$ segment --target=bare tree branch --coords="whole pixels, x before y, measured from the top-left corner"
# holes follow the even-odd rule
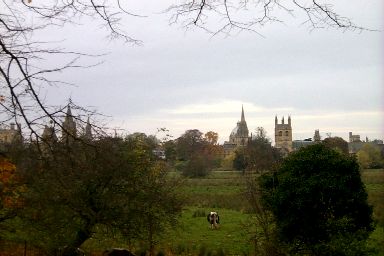
[[[63,83],[53,79],[49,79],[53,74],[62,72],[71,68],[85,68],[90,66],[81,65],[78,59],[89,55],[63,49],[51,49],[49,42],[38,42],[33,39],[36,33],[55,27],[61,27],[67,24],[77,24],[83,18],[92,19],[107,30],[110,39],[120,39],[129,44],[140,45],[141,41],[127,34],[122,28],[122,24],[125,17],[139,18],[146,17],[129,11],[126,7],[127,3],[120,0],[62,0],[50,1],[28,0],[0,0],[0,124],[11,121],[21,124],[23,128],[27,128],[35,138],[39,138],[40,132],[37,127],[44,127],[50,120],[55,127],[63,128],[61,124],[60,108],[48,105],[44,97],[44,89]],[[298,14],[304,14],[306,18],[303,23],[309,25],[310,29],[328,27],[359,31],[370,30],[355,24],[349,19],[338,14],[332,5],[319,0],[184,0],[168,7],[166,11],[170,16],[170,24],[180,24],[187,29],[194,27],[198,27],[215,36],[221,34],[228,36],[245,31],[255,33],[262,36],[261,29],[265,25],[284,22],[282,13],[294,17]],[[46,57],[53,58],[61,58],[66,55],[67,63],[60,66],[44,67]]]
[[[255,32],[261,35],[261,28],[269,23],[283,22],[282,11],[290,16],[295,16],[295,14],[304,14],[308,18],[303,23],[308,24],[310,30],[327,27],[339,28],[344,30],[363,31],[371,31],[373,30],[354,24],[351,19],[341,16],[336,12],[331,4],[324,3],[317,0],[292,0],[288,1],[274,0],[188,0],[181,4],[175,4],[167,8],[165,12],[170,14],[170,24],[178,23],[187,28],[194,26],[201,28],[214,35],[223,34],[226,36],[236,34],[243,31]]]
[[[32,38],[37,32],[46,30],[51,27],[62,26],[80,21],[82,17],[91,18],[97,21],[107,29],[110,39],[120,39],[129,44],[140,45],[141,41],[129,36],[122,28],[121,24],[123,16],[144,17],[125,10],[119,0],[115,0],[108,2],[101,0],[68,0],[46,1],[0,0],[0,125],[12,121],[27,129],[35,140],[41,139],[41,129],[50,122],[55,128],[64,129],[62,122],[65,112],[60,106],[49,106],[43,96],[46,88],[65,83],[50,79],[55,73],[59,73],[72,68],[88,68],[101,63],[97,62],[92,65],[84,65],[80,63],[80,57],[96,57],[101,55],[91,55],[63,49],[53,49],[49,47],[52,42],[37,42]],[[44,67],[45,60],[47,56],[54,58],[67,59],[67,63],[58,66]],[[77,122],[84,123],[83,117],[89,116],[90,111],[76,106],[79,112]]]

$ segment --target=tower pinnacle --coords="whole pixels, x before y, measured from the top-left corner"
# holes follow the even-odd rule
[[[64,121],[62,124],[62,129],[63,127],[62,134],[62,140],[67,142],[75,137],[76,137],[76,124],[73,117],[71,110],[70,104],[68,104],[66,116],[65,115]]]

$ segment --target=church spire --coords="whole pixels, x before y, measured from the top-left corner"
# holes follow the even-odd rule
[[[92,127],[90,123],[90,118],[88,117],[85,129],[85,133],[84,135],[85,139],[91,140],[92,138]]]
[[[242,104],[242,109],[241,118],[241,122],[245,122],[245,119],[243,106]]]
[[[69,104],[68,105],[67,110],[66,117],[68,117],[72,118],[71,108]]]
[[[71,142],[76,136],[76,124],[74,121],[74,119],[71,110],[70,103],[68,104],[67,111],[63,124],[62,122],[62,129],[63,127],[62,133],[62,137],[63,141],[67,141],[68,143],[69,139]]]

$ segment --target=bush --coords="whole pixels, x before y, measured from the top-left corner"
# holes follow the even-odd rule
[[[329,148],[321,144],[317,144],[304,148],[288,156],[273,175],[263,176],[260,181],[264,191],[262,195],[264,206],[271,210],[275,218],[278,236],[279,240],[290,245],[293,252],[308,250],[317,255],[347,255],[339,252],[346,251],[342,248],[346,243],[355,246],[353,250],[359,251],[363,256],[365,241],[373,229],[372,209],[367,202],[367,195],[359,173],[359,166],[355,158],[350,157]]]
[[[207,159],[203,156],[195,156],[185,163],[185,164],[182,168],[182,174],[187,177],[195,178],[198,177],[204,177],[206,176],[210,173],[211,169],[211,164],[208,159]]]

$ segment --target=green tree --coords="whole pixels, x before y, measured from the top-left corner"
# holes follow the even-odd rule
[[[193,156],[198,153],[202,150],[204,146],[204,142],[203,133],[200,131],[196,129],[191,129],[193,130],[188,130],[177,139],[176,146],[177,158],[180,160],[187,160],[191,158]]]
[[[182,171],[183,175],[191,177],[200,177],[205,176],[214,168],[219,166],[222,156],[222,149],[217,143],[218,134],[211,131],[207,133],[203,136],[202,132],[196,129],[193,130],[188,130],[181,136],[176,140],[176,150],[177,158],[180,162],[176,165]]]
[[[249,140],[247,146],[244,148],[238,148],[235,153],[235,157],[233,165],[235,169],[239,170],[258,171],[263,171],[271,169],[281,158],[278,150],[271,146],[271,142],[268,138],[265,131],[263,127],[258,127],[256,131],[256,135]]]
[[[381,154],[380,149],[378,146],[369,143],[365,143],[363,147],[357,152],[357,158],[361,167],[365,169],[368,168],[382,168],[384,165],[384,160]]]
[[[245,150],[244,148],[240,148],[242,149],[236,149],[233,161],[233,168],[237,170],[242,171],[244,172],[248,166],[249,160],[247,159],[248,155]]]
[[[172,162],[176,160],[177,153],[176,148],[176,144],[174,140],[170,140],[163,143],[163,148],[165,152],[166,160]]]
[[[181,167],[182,175],[189,177],[195,178],[207,176],[209,174],[211,165],[210,164],[208,159],[201,155],[195,155],[192,157],[179,167]]]
[[[60,248],[65,248],[64,255],[73,255],[76,248],[81,246],[84,242],[91,238],[97,227],[103,227],[120,232],[131,239],[139,239],[148,243],[148,247],[153,251],[155,238],[160,233],[169,225],[174,224],[181,209],[181,202],[172,186],[178,184],[168,182],[166,177],[167,167],[154,159],[152,152],[152,145],[145,142],[147,136],[130,136],[125,139],[119,138],[102,138],[89,144],[85,144],[80,141],[67,144],[57,143],[45,157],[41,157],[32,144],[28,152],[24,152],[24,157],[17,165],[28,188],[23,195],[24,207],[18,214],[18,220],[7,224],[17,230],[17,237],[46,250],[48,254],[53,254]],[[149,226],[143,220],[151,219],[154,224]],[[146,237],[142,234],[152,234]]]
[[[293,252],[308,251],[315,255],[366,255],[365,240],[373,229],[372,218],[372,209],[367,202],[367,195],[359,173],[359,167],[356,159],[330,149],[322,144],[317,144],[306,147],[289,155],[274,174],[263,176],[260,182],[263,189],[263,198],[264,206],[271,210],[275,218],[278,236],[281,241],[288,244]]]
[[[329,138],[325,138],[322,142],[325,146],[329,147],[329,148],[337,150],[344,154],[348,155],[349,153],[348,147],[348,143],[343,139],[340,137],[327,137]]]

